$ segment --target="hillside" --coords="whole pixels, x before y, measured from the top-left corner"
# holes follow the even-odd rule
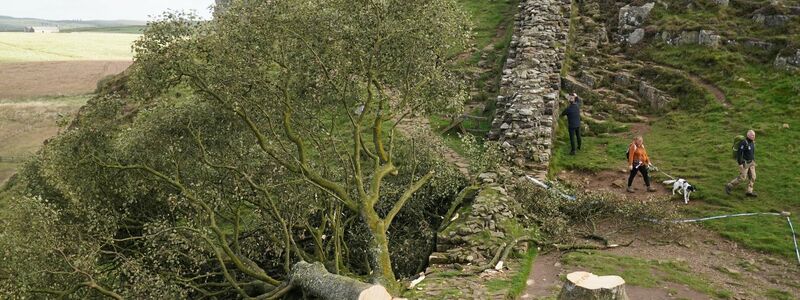
[[[18,32],[23,31],[25,27],[34,26],[47,26],[58,27],[62,30],[73,30],[95,28],[122,27],[135,26],[143,26],[147,23],[145,21],[123,20],[50,20],[31,18],[18,18],[6,16],[0,16],[0,32]]]
[[[675,177],[686,179],[698,188],[687,205],[673,197],[663,203],[678,207],[685,215],[699,217],[750,212],[790,212],[795,223],[800,212],[800,200],[795,197],[800,190],[799,151],[797,141],[800,137],[800,51],[800,3],[796,1],[635,1],[615,2],[602,0],[574,3],[571,18],[570,46],[563,76],[564,91],[576,91],[584,100],[584,150],[571,157],[565,124],[561,124],[551,175],[585,189],[609,191],[636,201],[661,201],[669,192],[660,182]],[[790,230],[785,218],[758,216],[705,221],[702,226],[755,253],[776,255],[787,261],[797,263]],[[734,278],[731,284],[719,282],[724,289],[749,299],[791,299],[797,287],[776,273],[768,280],[741,262],[737,265],[709,261],[697,262],[699,269],[707,269],[707,276]],[[755,188],[759,198],[745,197],[742,186],[727,196],[723,186],[736,176],[738,171],[730,150],[734,135],[743,135],[748,128],[756,131],[758,172]],[[625,193],[626,163],[622,158],[632,136],[643,135],[650,157],[658,168],[652,175],[660,191],[654,195],[645,193],[641,177],[634,181],[635,194]],[[584,262],[576,265],[604,269],[602,264]],[[736,282],[751,282],[748,288],[737,287]],[[602,253],[586,259],[607,259]],[[750,258],[727,258],[734,261],[754,259]],[[733,295],[716,294],[715,297],[727,298]],[[693,245],[692,238],[680,245]],[[676,259],[663,254],[659,259]],[[719,255],[730,254],[714,250]]]
[[[50,140],[0,192],[0,246],[9,259],[0,262],[0,290],[26,295],[15,287],[89,298],[102,296],[194,298],[305,297],[293,283],[293,262],[318,261],[317,269],[366,281],[382,272],[405,285],[418,274],[429,278],[412,289],[399,288],[400,295],[413,299],[556,299],[565,274],[577,270],[624,277],[632,299],[795,299],[800,292],[795,252],[786,218],[800,227],[800,142],[800,1],[724,0],[607,1],[524,0],[520,1],[440,0],[433,11],[403,2],[383,2],[364,10],[347,1],[324,2],[331,7],[279,5],[266,1],[252,8],[231,3],[234,13],[204,24],[179,19],[149,27],[137,45],[138,59],[126,73],[106,79],[58,136]],[[737,164],[731,157],[731,140],[751,128],[757,133],[757,198],[746,197],[742,185],[727,195],[723,186],[737,175]],[[655,167],[651,172],[656,191],[647,194],[640,176],[633,182],[634,193],[626,193],[627,163],[622,156],[633,137],[641,135]],[[571,156],[565,118],[556,119],[572,91],[582,97],[583,148]],[[698,188],[687,204],[661,181],[682,177]],[[531,183],[525,159],[545,164],[546,189]],[[688,224],[677,220],[739,213],[771,213]],[[546,150],[546,156],[522,155],[511,161],[509,148]],[[37,55],[51,59],[52,52],[39,43]],[[370,257],[386,249],[383,262]],[[490,139],[493,126],[505,130]],[[75,105],[84,99],[58,99]],[[119,31],[134,31],[140,27],[122,26]],[[524,139],[544,141],[531,147]],[[514,135],[521,127],[532,135]],[[534,114],[552,118],[531,121]],[[518,107],[515,99],[532,100]],[[368,195],[366,204],[352,202]],[[74,31],[106,30],[82,27]],[[54,57],[80,56],[71,52]]]

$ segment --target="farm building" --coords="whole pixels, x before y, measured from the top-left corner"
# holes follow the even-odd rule
[[[44,33],[55,33],[59,32],[59,28],[57,27],[45,27],[35,26],[25,27],[25,32]]]

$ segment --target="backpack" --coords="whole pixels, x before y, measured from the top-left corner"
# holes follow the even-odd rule
[[[627,161],[629,159],[630,155],[630,147],[631,145],[628,145],[627,149],[625,153],[625,158],[623,158]],[[635,144],[632,144],[634,145],[634,149],[636,148]]]
[[[738,160],[738,156],[739,146],[744,139],[745,141],[745,137],[742,135],[738,135],[734,137],[732,147],[732,157],[734,160]]]

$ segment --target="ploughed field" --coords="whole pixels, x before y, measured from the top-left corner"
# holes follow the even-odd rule
[[[83,104],[92,96],[98,81],[107,76],[123,72],[132,62],[131,43],[140,35],[132,34],[85,33],[36,34],[28,33],[10,33],[0,32],[0,184],[6,182],[26,160],[31,155],[37,151],[45,140],[55,135],[72,117]]]

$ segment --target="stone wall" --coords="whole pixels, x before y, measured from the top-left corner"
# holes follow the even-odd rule
[[[488,263],[493,257],[499,246],[510,239],[517,238],[509,233],[518,231],[515,227],[519,227],[515,219],[515,212],[519,211],[516,202],[510,197],[502,186],[485,181],[482,188],[477,194],[471,205],[470,209],[461,209],[452,222],[437,235],[437,251],[432,254],[429,259],[429,264],[469,264],[477,266]]]
[[[526,173],[542,178],[546,175],[551,153],[552,142],[557,121],[560,80],[560,73],[565,54],[569,23],[570,0],[522,0],[520,4],[520,12],[516,19],[515,30],[501,81],[501,96],[498,96],[496,115],[489,135],[489,139],[498,140],[507,153],[509,161]]]

